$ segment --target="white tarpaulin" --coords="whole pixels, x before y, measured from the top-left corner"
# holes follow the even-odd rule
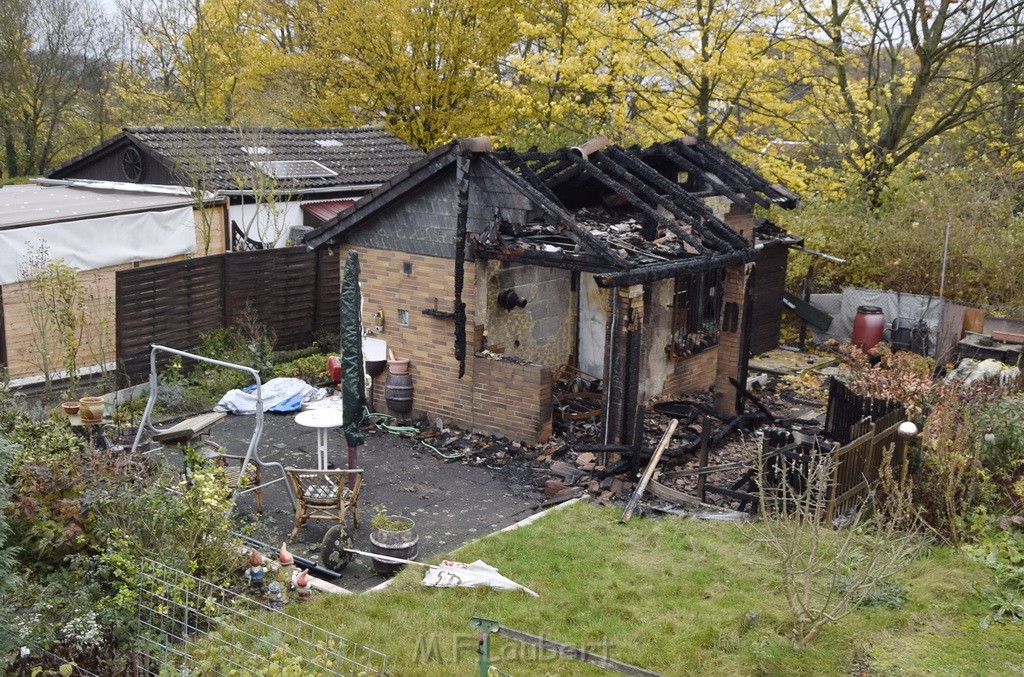
[[[520,589],[535,597],[540,596],[533,591],[501,575],[498,570],[482,561],[478,560],[468,564],[453,561],[444,560],[438,565],[431,565],[423,580],[423,585],[434,587],[465,587],[469,588],[482,586],[502,590],[511,590]]]
[[[302,401],[322,399],[327,393],[326,389],[313,387],[301,379],[296,378],[278,377],[269,380],[260,387],[263,411],[283,413],[299,411]],[[215,406],[213,410],[237,414],[255,414],[257,407],[257,398],[254,385],[244,390],[236,389],[227,392]]]
[[[0,230],[0,285],[21,281],[22,264],[28,260],[29,252],[38,248],[41,242],[45,243],[49,260],[63,259],[64,263],[79,270],[90,270],[129,263],[189,254],[196,252],[196,235],[192,207],[182,207],[165,211],[154,211]]]

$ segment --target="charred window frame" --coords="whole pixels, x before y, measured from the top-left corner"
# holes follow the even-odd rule
[[[721,328],[721,316],[725,277],[723,270],[712,270],[703,272],[674,277],[674,291],[672,299],[672,327],[671,342],[666,348],[667,352],[674,357],[681,357],[699,353],[718,344]]]

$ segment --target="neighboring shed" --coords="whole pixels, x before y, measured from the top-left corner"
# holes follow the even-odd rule
[[[0,187],[0,317],[3,364],[13,382],[42,380],[40,350],[58,353],[54,337],[43,347],[32,321],[32,297],[30,283],[24,280],[41,249],[50,262],[59,259],[80,271],[79,278],[90,320],[81,341],[79,365],[88,369],[110,368],[114,359],[115,271],[183,259],[206,249],[211,253],[224,252],[226,212],[225,200],[207,196],[199,209],[188,191],[173,187],[117,184],[108,182],[43,180],[32,184]],[[50,363],[60,365],[59,357]]]
[[[565,364],[598,376],[605,385],[603,407],[606,442],[630,441],[637,406],[651,396],[716,386],[716,406],[722,414],[736,414],[740,401],[729,378],[743,380],[750,346],[771,345],[778,332],[781,302],[786,246],[797,240],[752,213],[756,205],[793,207],[797,196],[769,182],[706,142],[682,139],[641,149],[605,148],[606,139],[551,153],[491,151],[485,140],[457,141],[437,149],[305,238],[311,249],[331,244],[360,251],[367,326],[378,304],[385,310],[388,347],[412,360],[416,411],[452,420],[467,428],[534,441],[551,435],[552,377]],[[755,343],[753,297],[770,309],[757,319],[763,327]]]
[[[291,228],[307,225],[301,207],[308,203],[359,198],[424,154],[377,127],[320,128],[314,129],[214,127],[130,127],[105,142],[53,168],[46,176],[59,179],[76,178],[178,186],[215,192],[229,196],[232,250],[285,244],[291,237]]]

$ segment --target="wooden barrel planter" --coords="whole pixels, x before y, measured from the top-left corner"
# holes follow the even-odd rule
[[[385,384],[385,398],[388,408],[393,411],[399,413],[407,413],[413,410],[413,384],[412,377],[409,373],[397,374],[389,371]]]
[[[371,552],[401,559],[414,560],[418,552],[418,537],[413,519],[405,517],[387,515],[386,519],[387,527],[373,526],[370,534]],[[374,570],[379,576],[390,576],[400,570],[404,565],[400,563],[390,562],[373,558],[372,562]]]

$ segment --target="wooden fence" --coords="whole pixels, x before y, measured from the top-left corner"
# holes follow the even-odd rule
[[[249,304],[261,323],[272,329],[277,339],[276,348],[287,349],[309,345],[316,330],[322,328],[338,332],[340,271],[338,259],[327,251],[314,253],[298,247],[244,252],[234,252],[120,271],[116,275],[116,342],[118,359],[124,376],[131,382],[138,382],[148,375],[150,344],[155,343],[186,350],[196,347],[200,334],[221,327],[233,325]]]
[[[866,397],[853,392],[846,384],[833,376],[829,381],[829,394],[824,428],[827,435],[842,444],[849,444],[855,436],[852,431],[854,427],[866,419],[876,421],[896,411],[903,412],[903,406],[897,402]]]
[[[891,445],[895,445],[891,462],[898,477],[904,464],[905,449],[897,434],[898,427],[904,420],[904,409],[895,409],[876,421],[864,421],[853,426],[850,435],[853,439],[850,443],[834,451],[833,477],[831,484],[831,492],[826,511],[827,520],[854,510],[869,496],[871,490],[879,478],[885,449]]]

